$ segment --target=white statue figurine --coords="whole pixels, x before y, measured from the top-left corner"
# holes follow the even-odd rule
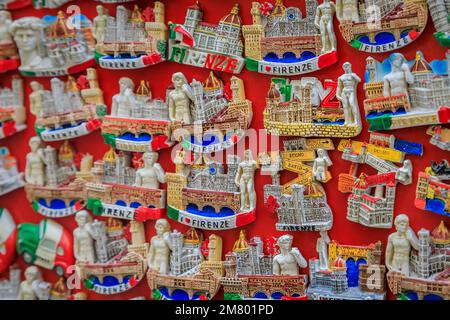
[[[136,97],[133,91],[135,86],[133,81],[129,78],[123,77],[119,80],[120,92],[113,96],[112,101],[111,116],[119,117],[124,118],[131,118],[132,114],[132,110],[136,107],[137,103]]]
[[[189,85],[186,78],[183,73],[179,72],[172,75],[172,81],[174,88],[169,94],[168,99],[170,120],[175,121],[180,121],[186,124],[192,124],[193,122],[191,111],[191,104],[194,98],[193,97],[192,89]]]
[[[5,58],[9,58],[6,52],[11,50],[10,49],[6,48],[12,44],[13,44],[13,39],[9,31],[10,25],[12,24],[12,20],[11,13],[8,11],[0,10],[0,59]],[[3,47],[5,47],[5,52],[3,52]]]
[[[109,17],[107,9],[101,5],[96,6],[97,16],[93,19],[92,32],[94,37],[98,44],[99,43],[103,43],[104,41],[107,24],[108,17]]]
[[[255,172],[258,167],[257,162],[253,158],[251,150],[246,150],[244,154],[244,160],[239,164],[235,180],[236,185],[240,187],[241,201],[241,212],[250,212],[256,208],[256,195],[254,183],[254,178]]]
[[[283,235],[276,241],[280,249],[280,253],[273,257],[273,275],[279,275],[294,276],[299,275],[299,267],[303,268],[307,268],[307,262],[298,249],[299,248],[292,248],[293,235]]]
[[[329,245],[331,241],[328,235],[327,231],[320,231],[320,236],[317,241],[316,246],[316,250],[318,254],[319,258],[319,266],[320,270],[328,270],[329,268],[328,246]]]
[[[165,173],[163,169],[159,163],[157,163],[158,157],[158,152],[147,152],[142,155],[143,162],[143,166],[136,171],[136,175],[135,186],[140,187],[152,189],[159,189],[161,183],[165,183]]]
[[[329,172],[328,168],[333,165],[333,164],[326,150],[322,149],[318,149],[317,152],[317,156],[315,160],[314,160],[312,172],[314,180],[321,182],[325,182],[329,179],[327,173]]]
[[[34,185],[44,186],[45,182],[45,160],[42,145],[42,140],[36,136],[29,139],[29,144],[31,152],[27,154],[26,158],[25,179],[27,183]]]
[[[408,97],[408,89],[409,85],[414,83],[415,78],[413,74],[412,74],[405,58],[401,53],[395,53],[391,55],[390,59],[392,71],[384,77],[383,96],[386,97],[396,96],[404,94]]]
[[[21,282],[19,289],[18,298],[18,300],[38,300],[38,297],[33,284],[36,280],[41,280],[41,274],[39,270],[36,266],[30,266],[24,271],[25,280]]]
[[[335,4],[329,0],[325,0],[322,4],[317,7],[316,12],[315,21],[315,25],[320,31],[321,36],[322,40],[322,53],[326,53],[328,52],[335,51],[337,47],[333,24],[333,17],[336,11]]]
[[[405,160],[402,167],[398,169],[397,173],[396,174],[396,179],[405,185],[408,185],[412,183],[412,177],[413,171],[412,162],[409,160]]]
[[[29,95],[30,107],[30,112],[38,119],[43,117],[44,115],[44,92],[45,92],[43,87],[40,83],[36,81],[31,81],[30,86],[33,92]]]
[[[387,270],[400,272],[408,277],[410,273],[410,256],[412,248],[419,250],[419,245],[418,240],[414,232],[409,225],[409,220],[408,216],[404,214],[399,214],[394,221],[395,224],[396,232],[391,234],[388,239],[385,258]]]
[[[86,210],[82,210],[77,212],[75,216],[75,220],[78,226],[73,232],[74,250],[74,256],[77,262],[95,263],[95,241],[91,234],[90,225],[92,218]]]
[[[155,224],[156,235],[152,238],[150,242],[150,246],[148,256],[148,267],[153,270],[165,275],[169,273],[169,262],[171,249],[171,239],[170,232],[171,228],[169,222],[165,219],[158,219]]]
[[[339,101],[341,101],[342,105],[344,111],[345,125],[358,126],[362,126],[360,115],[358,102],[357,97],[357,85],[361,82],[361,78],[352,71],[352,66],[349,62],[345,62],[343,65],[344,74],[338,78],[338,86],[336,96]]]
[[[358,0],[336,0],[336,14],[339,21],[349,21],[357,23],[359,20]]]

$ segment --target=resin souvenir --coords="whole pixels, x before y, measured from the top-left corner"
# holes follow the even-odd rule
[[[242,23],[239,13],[239,4],[235,4],[229,13],[220,20],[218,24],[207,23],[203,21],[203,13],[198,0],[195,4],[189,7],[187,11],[184,24],[173,24],[169,23],[169,49],[168,60],[173,62],[235,74],[239,74],[243,68],[245,63],[243,56],[244,46],[242,40],[242,34],[241,29]]]
[[[304,14],[301,8],[284,6],[283,0],[275,0],[275,4],[268,2],[261,3],[253,1],[251,12],[253,19],[253,24],[242,27],[245,44],[246,68],[249,70],[265,74],[289,76],[313,72],[329,66],[338,61],[337,50],[337,42],[333,25],[333,18],[335,14],[335,6],[332,1],[326,0],[319,5],[317,0],[306,0]]]
[[[0,278],[0,300],[16,300],[18,297],[19,289],[21,281],[21,271],[20,267],[16,265],[13,265],[9,267],[8,279],[4,278]]]
[[[36,17],[25,17],[14,21],[10,27],[10,32],[15,42],[19,52],[20,60],[20,65],[19,70],[24,76],[43,77],[52,77],[78,73],[95,64],[95,61],[93,52],[94,40],[91,28],[91,22],[84,15],[76,15],[69,18],[60,10],[56,16],[46,16],[41,19]]]
[[[418,233],[418,237],[409,225],[409,219],[407,215],[401,214],[395,219],[396,232],[389,235],[386,251],[386,265],[389,271],[387,274],[387,279],[389,287],[393,294],[402,300],[450,300],[450,295],[449,291],[450,283],[449,279],[450,269],[449,264],[450,234],[446,226],[443,221],[431,232],[423,228]]]
[[[69,2],[71,0],[33,0],[33,5],[36,9],[40,9],[44,8],[53,9],[58,8]]]
[[[364,102],[364,107],[366,118],[370,125],[369,131],[387,130],[444,123],[450,123],[450,90],[449,69],[450,52],[445,60],[436,60],[429,63],[425,60],[422,53],[418,50],[414,61],[407,61],[403,55],[399,53],[392,54],[389,59],[381,63],[371,57],[367,58],[366,81],[364,87],[366,98]]]
[[[112,97],[112,101],[111,114],[103,117],[102,130],[102,135],[106,143],[119,150],[134,152],[150,152],[171,147],[173,143],[171,140],[171,122],[168,104],[162,99],[156,98],[152,98],[152,94],[147,82],[142,80],[137,90],[133,81],[127,77],[122,77],[119,81],[119,92]]]
[[[192,227],[184,235],[176,230],[171,231],[170,223],[165,219],[159,219],[155,225],[156,235],[151,238],[150,247],[148,254],[148,267],[147,280],[154,299],[159,300],[203,300],[212,299],[220,288],[220,279],[224,273],[224,268],[222,260],[222,238],[214,234],[210,235],[208,239],[204,240],[202,234]]]
[[[450,128],[449,128],[442,126],[432,126],[427,130],[427,134],[428,134],[433,137],[430,139],[430,143],[435,146],[445,151],[450,151]]]
[[[209,76],[203,83],[194,79],[189,85],[186,78],[182,73],[175,73],[172,78],[173,88],[168,89],[167,103],[169,108],[169,116],[172,122],[172,136],[174,140],[180,141],[183,148],[198,153],[211,153],[224,150],[238,143],[244,136],[251,123],[253,114],[252,109],[252,102],[246,99],[243,80],[234,76],[225,85],[212,71]]]
[[[310,284],[307,290],[307,295],[310,300],[386,300],[386,295],[385,282],[386,266],[381,264],[382,252],[383,245],[380,241],[374,244],[363,246],[342,245],[334,241],[330,241],[327,234],[322,232],[317,244],[317,251],[320,258],[314,258],[309,260],[310,280]]]
[[[239,238],[235,243],[232,251],[226,254],[224,263],[225,271],[225,276],[220,279],[224,289],[224,300],[281,299],[285,297],[292,298],[298,298],[306,295],[307,275],[300,273],[300,268],[307,268],[307,262],[300,252],[298,248],[292,246],[293,239],[293,235],[284,235],[277,238],[269,238],[264,240],[257,236],[247,241],[245,232],[241,230]]]
[[[24,95],[23,80],[18,77],[14,77],[11,82],[11,89],[7,88],[0,88],[0,139],[10,136],[27,128],[26,123],[26,111],[24,101]]]
[[[69,289],[67,287],[65,283],[65,279],[61,278],[55,283],[53,285],[50,283],[42,280],[42,275],[39,269],[35,266],[30,266],[24,271],[25,280],[20,283],[17,296],[16,295],[17,300],[68,300],[70,295]],[[20,282],[20,271],[18,275]]]
[[[34,210],[44,216],[52,218],[60,218],[72,215],[84,208],[84,187],[86,182],[92,180],[91,168],[93,160],[91,155],[87,154],[83,156],[78,170],[76,163],[75,157],[80,158],[75,152],[67,140],[58,150],[48,145],[44,147],[39,137],[32,137],[29,142],[31,152],[27,154],[26,158],[25,179],[27,183],[25,187],[27,198],[30,202]]]
[[[67,268],[74,265],[73,248],[73,243],[72,234],[59,224],[49,219],[44,219],[39,224],[25,223],[18,225],[17,240],[16,248],[19,255],[22,256],[24,262],[28,264],[32,264],[46,269],[53,270],[61,277],[67,275]]]
[[[258,166],[250,150],[246,150],[243,161],[236,155],[227,155],[226,171],[223,164],[209,159],[206,154],[202,163],[193,165],[187,163],[184,150],[179,150],[176,155],[174,162],[176,166],[176,173],[166,173],[167,182],[168,216],[172,219],[186,225],[200,229],[213,230],[224,230],[238,228],[253,222],[256,218],[256,195],[254,181],[254,176]]]
[[[7,10],[15,10],[23,8],[28,6],[31,5],[32,1],[33,0],[1,0],[0,3],[0,10],[6,9]]]
[[[441,45],[448,47],[450,47],[450,23],[449,19],[450,11],[450,4],[448,0],[428,0],[428,4],[432,20],[433,20],[436,31],[435,35]]]
[[[372,153],[365,144],[355,146],[350,139],[343,150],[342,159],[346,160],[352,163],[349,174],[340,174],[338,189],[344,193],[350,193],[348,198],[347,217],[348,220],[359,223],[365,226],[375,228],[392,228],[394,217],[394,208],[398,183],[408,185],[412,183],[412,164],[410,160],[403,160],[404,154],[400,152],[399,159],[393,160],[387,152],[383,158],[378,156],[384,149],[396,154],[392,149],[376,147],[378,145],[368,144],[380,152],[378,154]],[[366,164],[377,170],[377,174],[369,176],[364,172],[357,178],[358,164]],[[376,134],[371,137],[371,142],[375,144],[376,138],[380,135]],[[400,168],[392,162],[399,162],[404,165]]]
[[[264,111],[264,126],[268,132],[274,135],[285,136],[320,137],[354,137],[360,134],[362,127],[362,123],[357,98],[357,86],[361,80],[352,70],[351,64],[347,62],[343,64],[344,74],[336,80],[325,80],[323,84],[320,80],[314,77],[305,77],[300,80],[289,81],[283,78],[273,78],[271,85],[266,97],[266,107]]]
[[[35,128],[38,134],[43,141],[59,141],[71,139],[86,135],[99,128],[101,124],[101,118],[106,112],[106,106],[103,99],[103,91],[99,88],[96,69],[89,68],[86,75],[80,76],[76,79],[71,76],[65,82],[57,78],[51,78],[51,90],[44,90],[42,85],[36,81],[32,81],[30,84],[32,91],[30,95],[30,111],[36,117]]]
[[[397,50],[408,45],[418,38],[424,30],[427,23],[428,15],[427,0],[336,0],[336,14],[340,23],[339,28],[343,37],[351,46],[360,51],[371,53],[382,53]]]
[[[11,155],[7,147],[0,147],[0,195],[3,195],[22,187],[25,186],[24,174],[18,171],[17,161],[15,157]]]
[[[450,166],[448,160],[442,160],[440,163],[432,162],[430,167],[426,168],[424,172],[420,172],[419,175],[416,192],[415,206],[420,209],[440,214],[446,216],[450,216]]]
[[[75,217],[78,226],[73,232],[74,255],[76,260],[77,273],[83,280],[86,288],[100,294],[106,295],[117,294],[127,291],[135,287],[144,276],[147,269],[147,261],[146,261],[149,245],[146,241],[144,225],[142,222],[132,221],[126,226],[120,219],[109,218],[107,223],[93,219],[87,211],[83,210],[77,213]]]
[[[97,61],[102,68],[111,69],[138,69],[159,63],[166,59],[166,50],[168,33],[167,27],[164,23],[164,17],[165,7],[163,3],[156,1],[153,8],[149,7],[141,11],[136,4],[132,12],[128,11],[124,6],[118,6],[116,10],[116,18],[109,16],[107,9],[100,5],[97,6],[97,15],[93,22],[93,35],[96,41],[95,53]]]
[[[103,160],[95,162],[92,170],[93,182],[88,182],[85,186],[85,195],[83,198],[87,199],[87,208],[91,210],[94,214],[100,216],[117,218],[127,220],[136,220],[144,222],[151,219],[154,220],[161,218],[166,210],[166,191],[160,188],[160,183],[166,183],[165,172],[158,162],[158,154],[155,152],[147,152],[142,155],[137,154],[133,157],[130,153],[122,152],[116,153],[112,148],[104,155]]]
[[[333,142],[329,139],[300,139],[283,141],[285,151],[259,154],[259,161],[261,165],[261,172],[270,174],[272,178],[272,184],[264,186],[264,196],[266,208],[276,214],[278,218],[276,229],[280,231],[307,231],[330,230],[333,224],[333,215],[330,207],[327,202],[326,194],[321,184],[327,182],[332,178],[328,168],[333,165],[326,151],[334,150]],[[283,185],[280,184],[280,173],[283,169],[299,175],[294,179]]]
[[[13,218],[7,209],[0,208],[0,274],[6,271],[12,264],[16,255],[15,249],[16,243],[17,230],[15,222]],[[0,288],[0,290],[0,300],[2,297]]]
[[[8,71],[17,69],[19,66],[19,57],[17,49],[12,36],[9,31],[9,29],[12,23],[12,18],[10,12],[2,10],[0,10],[0,73]],[[1,9],[1,2],[0,7]]]

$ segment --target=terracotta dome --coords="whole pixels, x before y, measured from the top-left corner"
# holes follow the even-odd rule
[[[346,263],[344,259],[340,257],[337,257],[335,261],[333,263],[333,269],[346,269]]]
[[[113,218],[109,218],[107,221],[107,227],[108,231],[122,230],[123,228],[123,224],[121,220]]]
[[[281,94],[277,87],[276,87],[275,83],[272,82],[271,86],[267,94],[267,98],[270,99],[275,99],[279,100],[281,98]]]
[[[438,227],[435,228],[432,232],[432,234],[433,242],[439,244],[450,244],[450,236],[449,231],[444,222],[442,220]]]
[[[186,233],[184,238],[184,242],[186,243],[193,244],[198,244],[201,242],[201,238],[199,234],[195,228],[190,228]]]
[[[137,88],[136,93],[139,96],[150,96],[151,94],[151,90],[149,88],[148,83],[144,80],[143,79],[140,83],[139,87]]]
[[[111,163],[116,161],[117,155],[113,148],[112,148],[107,152],[106,152],[103,158],[103,161]]]
[[[55,22],[50,28],[49,33],[50,37],[55,38],[69,38],[74,36],[75,32],[69,28],[67,24],[67,20],[63,11],[59,11],[57,15],[57,18]]]
[[[51,291],[51,295],[55,297],[62,298],[63,298],[67,295],[68,289],[65,284],[65,279],[63,278],[61,278],[52,286]]]
[[[223,88],[223,82],[215,75],[213,71],[211,71],[208,77],[205,81],[203,85],[205,91],[210,91],[217,90]]]
[[[239,4],[235,4],[230,13],[231,14],[229,14],[221,19],[221,22],[224,23],[235,25],[239,25],[239,27],[242,23],[241,19],[239,16]]]
[[[419,50],[416,54],[416,57],[415,62],[411,68],[411,72],[416,73],[431,73],[432,71],[432,69],[428,62],[424,59],[422,54]]]
[[[361,174],[355,185],[355,187],[362,188],[367,188],[368,184],[368,178],[367,174],[363,173],[361,173]]]

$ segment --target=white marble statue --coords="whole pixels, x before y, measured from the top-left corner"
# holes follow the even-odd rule
[[[135,186],[140,187],[152,189],[159,189],[161,183],[165,183],[165,173],[163,169],[159,163],[157,163],[158,157],[158,152],[147,152],[142,155],[143,162],[143,166],[136,171],[136,175]]]
[[[257,162],[253,158],[251,150],[246,150],[244,154],[244,160],[239,164],[235,180],[236,185],[239,186],[241,197],[241,212],[250,212],[256,208],[256,194],[254,182],[254,178],[255,172],[258,167]]]
[[[77,212],[75,216],[75,220],[78,226],[73,232],[74,256],[77,262],[96,263],[95,254],[95,241],[91,233],[90,225],[92,218],[86,210],[82,210]]]
[[[336,11],[335,4],[329,0],[325,0],[322,4],[317,7],[316,12],[315,21],[315,25],[320,31],[322,39],[322,53],[326,53],[328,52],[335,51],[337,47],[336,37],[334,32],[333,21],[333,17]]]
[[[40,270],[35,266],[28,266],[24,272],[25,280],[21,282],[19,289],[18,296],[18,300],[38,300],[42,299],[45,294],[49,295],[49,284],[43,281],[42,280],[42,276]],[[46,292],[43,292],[40,290],[43,286]],[[48,296],[44,298],[49,298]]]
[[[329,269],[329,265],[328,246],[331,241],[328,235],[327,231],[320,231],[320,236],[317,241],[316,246],[316,250],[318,254],[319,260],[319,266],[320,270],[327,270]]]
[[[349,62],[345,62],[343,65],[344,74],[338,78],[338,86],[336,96],[339,101],[341,101],[344,112],[345,125],[358,126],[362,126],[357,96],[357,85],[361,82],[361,78],[357,74],[352,71],[352,66]]]
[[[183,73],[179,72],[172,75],[172,81],[174,88],[168,95],[169,111],[170,119],[173,121],[180,121],[186,124],[192,124],[193,122],[191,111],[191,105],[194,98],[193,97],[192,89],[188,83],[186,78]]]
[[[317,152],[317,156],[315,160],[314,160],[312,172],[313,175],[313,179],[320,182],[326,182],[328,178],[327,176],[328,170],[329,172],[328,168],[333,165],[333,164],[326,150],[322,149],[318,149]]]
[[[120,92],[112,97],[112,101],[111,116],[125,118],[131,118],[132,114],[132,110],[137,107],[137,102],[136,97],[133,91],[135,86],[133,81],[129,78],[123,77],[119,80]]]
[[[402,167],[398,169],[397,173],[396,174],[396,179],[405,185],[408,185],[412,183],[412,179],[413,169],[412,162],[409,160],[405,160]]]
[[[25,179],[27,183],[34,185],[44,186],[45,182],[45,165],[44,150],[42,146],[42,140],[36,136],[29,139],[29,144],[31,152],[27,154],[26,158]]]
[[[148,256],[148,267],[153,270],[165,275],[169,274],[170,268],[169,264],[170,260],[171,244],[171,233],[170,235],[171,228],[169,222],[165,219],[158,219],[155,224],[156,235],[151,238],[149,251]]]
[[[98,44],[99,43],[103,43],[104,41],[107,24],[108,17],[109,17],[107,9],[101,5],[96,6],[97,16],[93,19],[92,32],[94,37]]]
[[[358,0],[336,0],[336,14],[339,21],[346,21],[359,22],[359,19]]]
[[[283,275],[290,276],[294,276],[299,275],[299,267],[303,268],[307,268],[307,262],[300,252],[296,247],[292,248],[293,236],[291,235],[283,235],[276,241],[280,249],[280,253],[273,257],[273,274],[278,276]]]
[[[414,83],[415,78],[413,74],[412,74],[405,58],[401,53],[395,53],[391,55],[390,61],[392,69],[390,73],[384,76],[383,97],[389,97],[404,94],[408,95],[408,89],[409,85]]]
[[[419,250],[419,245],[418,240],[414,232],[409,225],[409,220],[408,216],[404,214],[401,214],[396,217],[394,224],[395,223],[396,232],[391,234],[388,238],[385,257],[386,267],[391,271],[396,271],[408,276],[410,275],[410,256],[412,248]]]
[[[38,119],[43,117],[44,115],[44,93],[45,91],[43,87],[40,83],[36,81],[32,81],[30,84],[32,91],[29,96],[30,106],[30,112]]]

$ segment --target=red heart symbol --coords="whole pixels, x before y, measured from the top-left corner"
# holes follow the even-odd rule
[[[130,286],[134,287],[138,282],[136,278],[134,277],[133,277],[129,279],[129,282]]]
[[[191,219],[190,221],[190,218],[185,218],[185,221],[188,223],[190,223]]]
[[[235,143],[237,143],[238,139],[238,137],[239,136],[235,135],[232,137],[232,141]]]
[[[270,72],[271,70],[271,66],[266,66],[265,68],[267,72]]]

